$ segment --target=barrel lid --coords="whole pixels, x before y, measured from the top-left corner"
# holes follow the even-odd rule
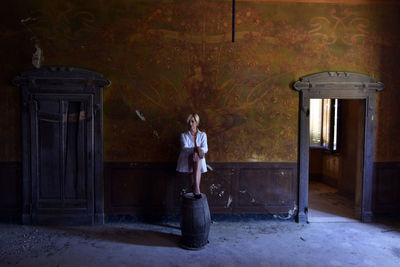
[[[185,198],[193,200],[200,200],[204,198],[206,199],[207,198],[205,194],[203,193],[201,193],[202,197],[203,198],[197,199],[194,197],[194,193],[190,192],[192,193],[186,193],[182,196]]]

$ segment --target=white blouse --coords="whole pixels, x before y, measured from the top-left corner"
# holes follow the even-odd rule
[[[194,153],[194,142],[193,137],[189,131],[181,134],[181,151],[178,159],[176,171],[181,172],[188,173],[193,172],[193,168],[189,168],[188,164],[189,156]],[[199,130],[196,136],[196,143],[198,147],[199,147],[206,153],[208,152],[207,137],[206,133]],[[206,162],[205,157],[201,161],[201,172],[203,173],[207,172]]]

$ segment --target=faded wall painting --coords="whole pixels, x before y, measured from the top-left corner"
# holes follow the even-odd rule
[[[400,160],[400,152],[392,148],[399,145],[399,118],[396,114],[400,95],[395,83],[399,70],[399,5],[356,5],[255,1],[236,1],[235,42],[232,42],[232,1],[121,1],[28,1],[25,5],[7,4],[8,12],[2,15],[9,23],[1,26],[0,39],[11,52],[1,51],[9,63],[13,62],[0,77],[4,85],[3,92],[13,90],[8,80],[15,72],[32,68],[31,57],[39,46],[43,65],[67,65],[91,69],[102,73],[112,81],[112,86],[104,90],[104,127],[105,161],[150,162],[170,162],[176,160],[179,149],[179,133],[186,130],[186,115],[196,111],[201,117],[200,129],[207,132],[209,145],[208,160],[216,162],[240,162],[251,161],[274,162],[292,162],[297,160],[298,124],[298,93],[291,89],[291,84],[302,76],[317,72],[334,70],[358,72],[372,76],[385,83],[385,90],[378,94],[378,106],[375,157],[377,161]],[[18,135],[19,127],[12,127],[1,136]],[[8,153],[3,159],[20,157],[6,144]],[[3,115],[19,111],[1,110]]]

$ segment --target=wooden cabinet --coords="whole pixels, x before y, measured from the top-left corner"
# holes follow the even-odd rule
[[[25,72],[15,78],[13,82],[21,88],[22,102],[23,186],[23,224],[83,224],[104,223],[103,143],[102,116],[102,88],[109,86],[110,82],[98,73],[82,69],[63,67],[50,67]]]

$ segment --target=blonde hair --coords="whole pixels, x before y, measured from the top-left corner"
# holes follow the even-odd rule
[[[188,115],[187,119],[187,123],[188,125],[191,119],[191,118],[195,118],[193,119],[197,122],[197,126],[199,125],[200,121],[199,115],[195,113],[192,113]]]

